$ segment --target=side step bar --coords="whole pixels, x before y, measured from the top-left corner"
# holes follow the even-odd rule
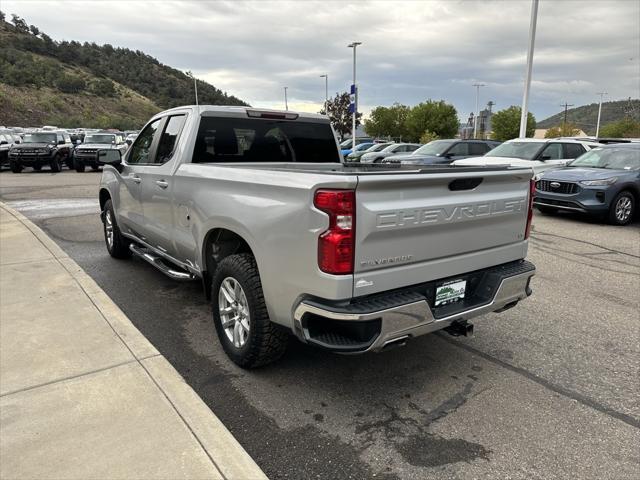
[[[129,247],[133,254],[149,263],[150,264],[172,279],[180,281],[190,281],[196,279],[195,275],[176,266],[169,266],[166,260],[153,253],[148,249],[132,243]]]

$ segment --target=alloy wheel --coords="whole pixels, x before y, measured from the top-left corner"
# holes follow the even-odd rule
[[[114,227],[112,215],[110,210],[107,210],[105,214],[105,234],[107,245],[109,249],[113,249],[114,239]]]
[[[246,295],[242,287],[236,279],[232,277],[226,277],[221,283],[218,294],[218,303],[220,319],[222,326],[229,341],[237,348],[242,348],[246,343],[248,339],[250,330],[250,314]]]
[[[615,214],[618,221],[623,222],[627,221],[631,213],[632,207],[632,203],[630,197],[623,196],[617,201],[615,208]]]

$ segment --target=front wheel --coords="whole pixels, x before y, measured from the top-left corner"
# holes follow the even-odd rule
[[[109,253],[112,257],[119,259],[125,259],[131,257],[131,252],[129,248],[131,242],[122,235],[116,221],[116,218],[111,199],[106,201],[103,212],[103,228],[106,246]]]
[[[84,162],[81,161],[76,159],[74,163],[75,169],[78,173],[83,173],[85,170],[85,166]]]
[[[13,173],[21,173],[23,169],[23,167],[20,163],[16,162],[11,162],[10,164],[10,168]]]
[[[42,167],[42,165],[38,165],[40,164],[37,165],[33,165],[33,170],[36,171],[41,171]]]
[[[51,160],[50,165],[51,171],[56,173],[61,171],[62,169],[62,164],[61,159],[58,155]]]
[[[635,198],[630,192],[624,191],[617,195],[611,204],[608,215],[608,222],[614,225],[625,225],[631,222],[635,213]]]
[[[285,330],[271,321],[268,315],[256,262],[252,254],[235,254],[225,258],[219,263],[212,280],[212,301],[214,322],[219,339],[225,352],[234,363],[244,368],[255,368],[276,361],[284,354],[288,341],[288,335]]]

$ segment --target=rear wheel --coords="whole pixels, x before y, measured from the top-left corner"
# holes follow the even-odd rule
[[[214,323],[223,349],[232,361],[243,368],[254,368],[273,362],[284,354],[288,341],[288,334],[283,328],[270,321],[267,311],[256,262],[253,256],[245,253],[227,256],[219,263],[212,280],[212,299]]]
[[[627,191],[623,191],[617,195],[611,204],[608,216],[609,223],[616,225],[625,225],[631,222],[635,213],[635,200],[634,195]]]
[[[13,173],[21,173],[23,169],[23,167],[20,163],[16,162],[11,162],[10,164],[10,168]]]
[[[106,246],[109,253],[112,257],[120,259],[130,258],[131,254],[129,247],[131,242],[122,235],[116,221],[116,218],[111,199],[106,201],[103,212],[103,227]]]

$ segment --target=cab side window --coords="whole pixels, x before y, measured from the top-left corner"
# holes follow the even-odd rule
[[[448,155],[457,156],[463,156],[468,155],[468,143],[460,142],[462,143],[458,143],[452,147],[446,152]]]
[[[582,145],[578,144],[573,144],[567,143],[563,144],[564,148],[564,158],[569,159],[574,159],[585,153],[585,149]]]
[[[151,152],[154,138],[163,119],[157,119],[148,125],[140,134],[131,148],[131,152],[127,159],[127,163],[132,164],[147,164],[152,163]]]
[[[562,144],[558,143],[552,143],[547,145],[544,149],[540,154],[538,158],[541,160],[549,160],[562,159],[563,157],[562,148]]]
[[[64,136],[60,133],[58,133],[57,136],[57,143],[59,144],[64,143]]]
[[[489,149],[487,145],[483,143],[473,142],[474,143],[469,143],[469,154],[472,155],[484,155],[487,151],[488,153]]]
[[[176,115],[168,118],[158,144],[157,154],[154,163],[159,164],[165,163],[171,159],[175,150],[176,144],[185,122],[186,115]]]

